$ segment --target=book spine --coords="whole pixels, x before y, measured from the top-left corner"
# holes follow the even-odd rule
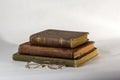
[[[44,47],[36,46],[32,46],[27,44],[23,44],[19,46],[18,52],[21,54],[34,55],[38,56],[51,57],[62,58],[69,59],[73,58],[72,54],[73,54],[71,50],[67,49],[68,50],[60,48],[54,48]]]
[[[71,67],[73,67],[77,65],[75,64],[74,63],[75,60],[64,59],[56,58],[43,57],[28,55],[22,55],[18,53],[14,53],[16,54],[13,54],[13,60],[18,61],[32,62],[30,61],[35,62],[42,64],[50,64],[63,65]]]
[[[71,48],[71,40],[66,40],[62,38],[57,39],[59,38],[49,38],[36,36],[30,36],[30,43],[33,45],[43,46],[54,47],[62,47]]]

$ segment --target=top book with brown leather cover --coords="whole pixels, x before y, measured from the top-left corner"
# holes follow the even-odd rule
[[[88,35],[88,32],[81,32],[71,31],[59,30],[49,29],[47,30],[33,34],[30,36],[30,43],[33,45],[43,46],[54,47],[63,47],[70,48],[74,48],[88,41],[88,37],[87,39]]]

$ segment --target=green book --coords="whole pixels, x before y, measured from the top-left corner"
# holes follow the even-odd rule
[[[30,62],[31,61],[36,62],[42,64],[52,64],[63,65],[71,67],[78,67],[85,62],[93,58],[98,55],[97,49],[95,48],[87,54],[83,56],[73,60],[68,59],[54,58],[46,57],[36,56],[28,55],[24,55],[17,53],[13,54],[13,60],[19,61],[23,61]]]

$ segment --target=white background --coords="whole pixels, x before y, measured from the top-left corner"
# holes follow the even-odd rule
[[[0,0],[0,80],[19,80],[23,79],[36,80],[64,80],[89,80],[114,79],[120,79],[120,75],[119,77],[120,71],[120,49],[120,1],[118,0]],[[65,30],[82,31],[86,31],[90,33],[89,35],[89,39],[95,41],[96,47],[98,48],[99,52],[99,56],[86,63],[82,66],[78,68],[64,68],[61,70],[51,70],[47,68],[42,69],[30,70],[25,68],[24,65],[27,63],[21,62],[16,62],[12,60],[12,54],[16,52],[18,48],[19,44],[20,44],[29,40],[29,36],[34,33],[41,31],[47,29],[58,29]]]

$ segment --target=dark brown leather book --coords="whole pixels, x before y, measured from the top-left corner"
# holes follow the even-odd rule
[[[74,59],[78,57],[82,56],[87,53],[91,50],[94,49],[94,42],[92,41],[88,41],[88,42],[84,44],[73,49],[65,48],[61,48],[47,47],[39,46],[31,45],[30,42],[25,43],[20,45],[19,48],[18,52],[21,54],[28,55],[42,56],[47,57],[61,58],[70,59]]]
[[[55,47],[61,47],[74,48],[86,42],[87,42],[88,38],[87,39],[88,33],[89,32],[79,32],[71,31],[57,30],[50,29],[40,32],[34,34],[30,36],[30,40],[31,44],[36,45],[42,46]]]

